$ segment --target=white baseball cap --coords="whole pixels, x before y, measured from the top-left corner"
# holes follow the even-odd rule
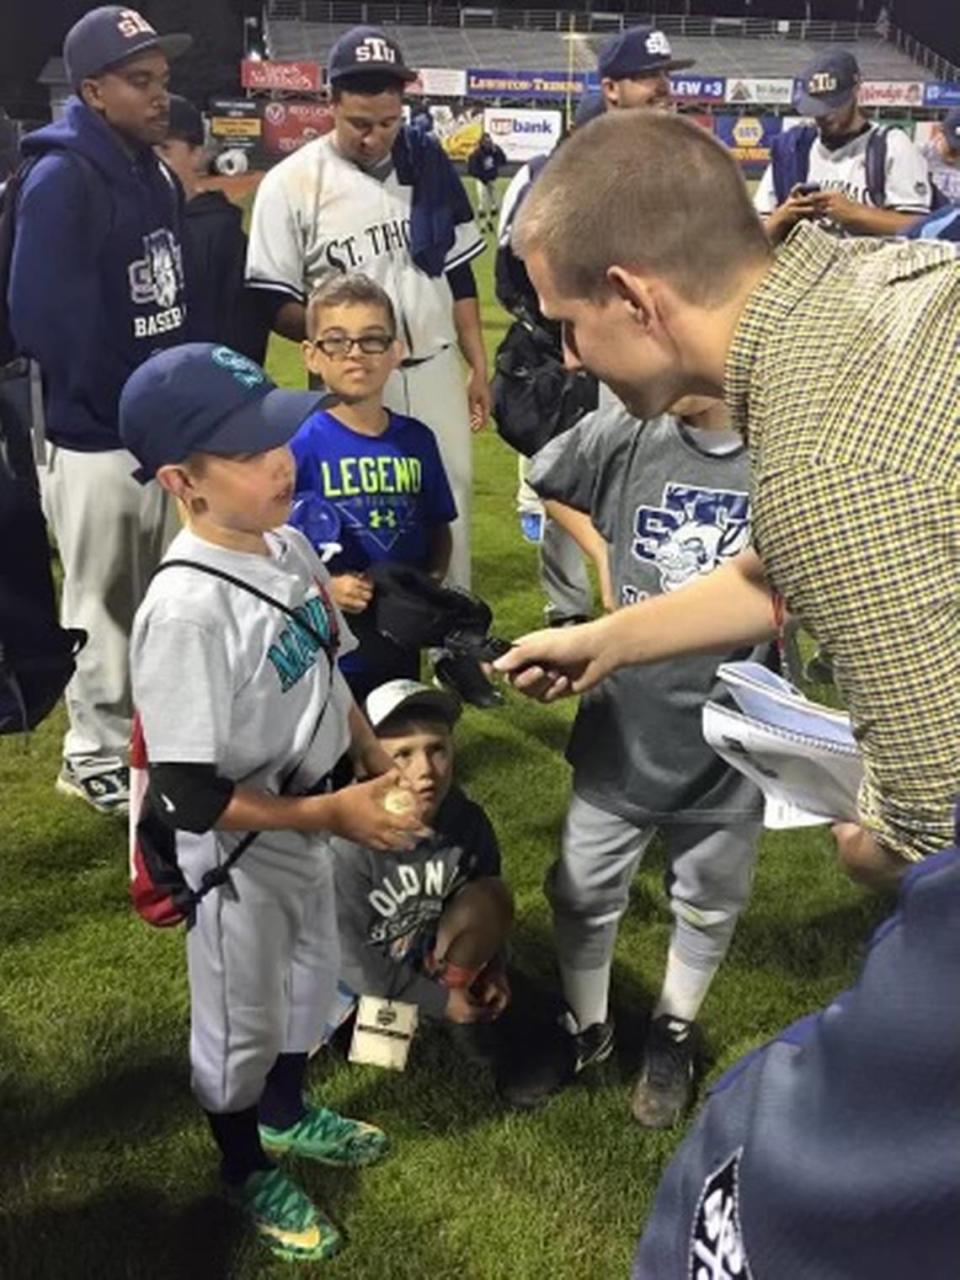
[[[452,695],[418,681],[407,679],[395,679],[380,685],[369,694],[365,702],[366,715],[373,728],[377,728],[400,711],[420,707],[434,716],[438,715],[451,726],[460,718],[461,705]]]

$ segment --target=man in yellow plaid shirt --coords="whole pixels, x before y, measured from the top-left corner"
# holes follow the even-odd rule
[[[618,667],[695,651],[727,650],[776,633],[780,600],[830,653],[866,761],[860,823],[835,827],[842,858],[853,874],[876,883],[897,879],[908,864],[951,843],[960,779],[960,264],[953,245],[873,239],[836,240],[810,224],[799,226],[774,257],[730,153],[703,130],[681,118],[612,112],[577,133],[548,164],[520,214],[514,238],[548,315],[564,324],[568,364],[586,366],[612,387],[635,415],[650,418],[686,394],[723,395],[749,443],[752,463],[754,548],[682,591],[651,599],[581,627],[527,636],[496,664],[523,691],[546,700],[589,688]]]

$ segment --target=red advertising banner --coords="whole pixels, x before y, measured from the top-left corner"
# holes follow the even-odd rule
[[[244,59],[241,64],[241,83],[243,88],[252,90],[303,93],[319,92],[322,84],[321,67],[316,61],[294,61],[286,62],[251,59]]]
[[[923,105],[924,97],[924,88],[921,81],[895,81],[863,80],[858,91],[858,102],[865,106],[900,107],[914,107]]]
[[[308,142],[329,132],[333,127],[333,117],[327,104],[310,101],[268,102],[263,109],[263,122],[262,145],[271,155],[282,156],[289,154]]]

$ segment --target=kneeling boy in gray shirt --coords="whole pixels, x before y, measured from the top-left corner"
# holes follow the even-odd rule
[[[333,840],[338,925],[341,949],[341,972],[333,1026],[347,1018],[359,995],[372,995],[416,1004],[422,1016],[462,1027],[458,1042],[464,1049],[478,1048],[488,1037],[467,1030],[496,1021],[510,1002],[510,989],[502,960],[513,917],[512,895],[501,877],[500,851],[494,830],[484,810],[464,794],[454,782],[454,728],[461,706],[450,694],[412,680],[394,679],[379,686],[368,695],[365,708],[379,743],[411,788],[430,833],[408,849],[385,852],[345,838]]]

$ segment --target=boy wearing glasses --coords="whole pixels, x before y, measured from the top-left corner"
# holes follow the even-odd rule
[[[319,411],[306,420],[291,443],[297,465],[297,503],[293,520],[315,544],[336,543],[340,547],[328,562],[335,602],[347,613],[360,647],[342,660],[343,672],[358,701],[387,680],[419,677],[419,651],[401,647],[377,632],[370,609],[374,589],[367,571],[372,563],[388,561],[416,566],[441,581],[448,571],[452,544],[450,526],[458,514],[433,432],[421,422],[383,408],[383,388],[402,357],[392,302],[380,285],[360,273],[332,279],[311,294],[306,313],[307,337],[303,345],[306,367],[340,398],[333,410]]]

